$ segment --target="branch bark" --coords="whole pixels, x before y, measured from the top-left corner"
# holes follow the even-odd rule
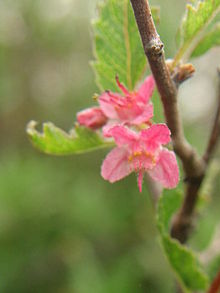
[[[172,134],[172,139],[174,151],[178,155],[182,162],[185,175],[186,188],[184,201],[182,206],[175,218],[172,226],[171,235],[182,243],[186,242],[192,222],[192,218],[198,196],[198,193],[204,178],[209,159],[212,154],[217,141],[217,135],[220,125],[220,106],[217,115],[216,121],[212,131],[211,140],[207,149],[204,159],[200,157],[191,145],[187,141],[185,138],[182,124],[177,102],[178,86],[173,80],[166,64],[164,50],[164,46],[156,30],[153,20],[149,4],[147,0],[130,0],[132,5],[142,42],[145,54],[149,63],[163,104],[164,112],[167,124]]]

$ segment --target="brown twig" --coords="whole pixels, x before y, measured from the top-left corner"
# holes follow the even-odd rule
[[[138,27],[141,37],[145,53],[147,57],[159,91],[163,105],[167,124],[171,131],[174,151],[181,159],[185,173],[186,179],[186,196],[182,207],[174,221],[171,234],[175,238],[181,242],[185,242],[188,236],[188,232],[192,221],[191,219],[197,198],[199,189],[204,178],[206,167],[205,161],[199,157],[197,153],[185,138],[177,103],[178,86],[173,81],[165,61],[165,57],[162,43],[155,27],[148,1],[144,0],[131,0],[132,5]]]

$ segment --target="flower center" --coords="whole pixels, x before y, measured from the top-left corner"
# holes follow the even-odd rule
[[[153,154],[146,151],[140,150],[141,151],[136,151],[129,155],[128,160],[128,162],[133,164],[134,169],[137,170],[148,168],[152,168],[156,163],[156,156]]]

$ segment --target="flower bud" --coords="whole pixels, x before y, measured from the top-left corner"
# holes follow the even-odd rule
[[[77,113],[77,121],[78,121],[80,125],[85,126],[87,127],[95,130],[102,127],[102,126],[106,124],[107,120],[107,118],[99,107],[93,107],[81,111]]]

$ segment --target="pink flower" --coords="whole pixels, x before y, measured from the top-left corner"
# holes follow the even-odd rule
[[[101,173],[102,177],[112,183],[125,177],[134,171],[138,173],[138,184],[140,192],[142,191],[142,184],[144,172],[147,172],[154,180],[159,182],[166,188],[173,188],[177,186],[179,179],[179,173],[176,158],[174,153],[161,146],[170,142],[170,132],[168,128],[165,124],[156,124],[138,133],[133,131],[130,129],[121,125],[115,126],[109,130],[109,134],[113,137],[117,145],[107,156],[102,164]]]
[[[152,95],[154,89],[155,83],[153,77],[149,76],[139,88],[137,92],[130,92],[126,89],[124,85],[120,83],[118,77],[116,77],[116,81],[118,86],[124,95],[120,95],[120,94],[109,91],[104,92],[99,98],[99,103],[101,108],[103,112],[109,119],[114,120],[118,123],[125,123],[129,125],[137,125],[148,122],[153,116],[153,105],[149,101]]]
[[[107,118],[99,107],[91,107],[93,108],[89,108],[77,113],[77,120],[79,123],[79,124],[90,128],[95,130],[101,127],[106,124],[107,120]]]

